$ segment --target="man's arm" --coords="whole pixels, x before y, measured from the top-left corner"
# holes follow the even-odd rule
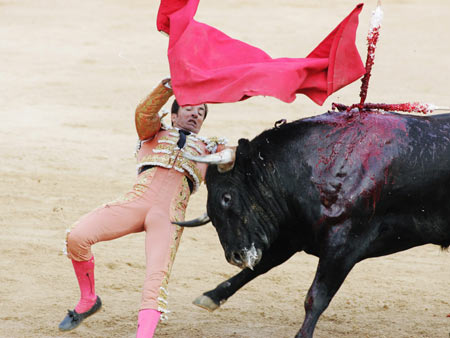
[[[161,121],[158,115],[159,111],[173,94],[173,92],[170,86],[170,79],[165,79],[137,106],[135,114],[135,121],[137,133],[140,140],[145,140],[154,136],[161,128]]]
[[[206,149],[207,149],[209,153],[215,153],[219,152],[223,150],[227,147],[228,141],[226,138],[212,137],[203,140],[206,144]]]

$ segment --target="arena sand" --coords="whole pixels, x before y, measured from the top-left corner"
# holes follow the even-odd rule
[[[67,309],[74,307],[79,291],[69,262],[61,253],[66,229],[82,214],[103,203],[115,198],[131,186],[135,175],[134,149],[136,138],[134,127],[134,108],[158,81],[169,74],[166,53],[168,39],[154,29],[158,1],[0,0],[0,286],[0,337],[134,337],[144,271],[144,234],[137,234],[95,246],[97,289],[104,302],[102,310],[74,331],[62,334],[57,328]],[[185,230],[170,284],[170,320],[158,327],[156,337],[294,337],[304,317],[303,301],[315,273],[317,258],[300,253],[283,265],[251,282],[213,314],[191,305],[193,299],[239,271],[226,262],[213,226]],[[357,265],[318,322],[315,337],[449,337],[450,328],[450,254],[434,246],[424,246],[385,257],[367,260]],[[420,101],[449,106],[450,1],[389,0],[384,3],[385,15],[367,102],[389,102]],[[197,19],[215,26],[232,36],[262,48],[274,57],[305,57],[358,3],[348,0],[281,0],[277,1],[237,0],[201,0]],[[289,105],[270,98],[254,98],[242,103],[212,105],[202,135],[226,135],[234,145],[240,137],[252,138],[281,118],[292,120],[325,112],[334,101],[350,104],[358,101],[359,81],[331,96],[321,108],[302,96]],[[376,0],[369,0],[361,15],[357,43],[364,60],[366,55],[365,39]],[[190,202],[188,218],[203,213],[207,191],[203,188]]]

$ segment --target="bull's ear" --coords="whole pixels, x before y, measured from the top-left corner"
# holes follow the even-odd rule
[[[247,139],[240,139],[238,142],[238,146],[236,150],[236,161],[235,168],[237,167],[239,168],[238,172],[246,173],[251,171],[252,155],[251,156],[252,150],[252,146],[249,140]]]
[[[237,157],[246,158],[250,157],[251,149],[251,145],[249,140],[244,138],[240,138],[238,142],[238,146],[236,152]]]

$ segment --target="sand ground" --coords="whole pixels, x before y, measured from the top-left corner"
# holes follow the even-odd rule
[[[77,285],[69,262],[61,253],[65,231],[79,216],[100,204],[112,200],[130,187],[135,175],[134,148],[136,139],[133,116],[135,106],[157,82],[169,73],[166,55],[167,39],[154,29],[158,1],[120,0],[0,0],[0,337],[134,337],[144,272],[144,234],[137,234],[95,246],[97,289],[104,302],[104,309],[74,331],[62,334],[56,328],[67,309],[73,307],[78,297]],[[300,326],[304,316],[303,301],[315,273],[317,258],[301,253],[246,286],[213,314],[191,305],[192,299],[239,271],[226,262],[215,231],[208,226],[185,231],[170,283],[170,320],[158,327],[156,337],[293,337]],[[315,337],[449,337],[450,330],[450,254],[434,246],[425,246],[381,258],[366,260],[356,266],[318,323]],[[422,101],[449,106],[450,2],[446,0],[385,0],[385,15],[368,102]],[[358,2],[347,0],[280,0],[275,2],[251,0],[202,0],[196,19],[213,25],[233,36],[262,48],[274,57],[305,57]],[[255,98],[241,103],[212,106],[202,135],[226,135],[233,144],[241,137],[251,138],[283,117],[290,120],[325,112],[334,100],[349,104],[358,101],[359,83],[354,83],[330,97],[322,108],[301,96],[290,106],[271,98]],[[370,15],[377,1],[369,0],[362,14],[358,34],[358,46],[365,60],[365,41]],[[204,188],[192,197],[188,212],[189,218],[204,211],[206,192]]]

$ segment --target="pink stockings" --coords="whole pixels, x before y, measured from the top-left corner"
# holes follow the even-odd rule
[[[75,308],[76,313],[82,313],[86,312],[92,308],[96,301],[97,297],[95,293],[94,268],[94,257],[92,256],[90,260],[78,262],[79,261],[72,260],[73,265],[78,282],[81,294],[80,300]],[[154,309],[144,309],[139,311],[136,338],[152,338],[156,329],[159,320],[162,313]]]
[[[152,338],[155,330],[157,326],[161,314],[159,311],[152,309],[144,309],[139,311],[138,320],[138,325],[137,329],[136,338]]]
[[[144,172],[138,176],[137,181],[132,190],[121,199],[107,204],[82,217],[72,230],[67,235],[67,247],[68,257],[75,261],[74,265],[76,272],[78,265],[88,264],[92,256],[91,246],[97,242],[111,240],[132,233],[145,231],[146,270],[139,316],[140,327],[147,327],[148,322],[157,323],[161,313],[167,312],[167,287],[172,266],[182,233],[183,228],[173,225],[170,220],[184,221],[184,214],[190,195],[188,182],[184,174],[172,169],[156,167]],[[82,289],[81,281],[91,281],[82,285],[89,285],[92,289],[86,288],[86,293],[82,290],[82,298],[76,308],[77,312],[84,310],[95,302],[95,295],[93,275],[93,259],[92,262],[92,279],[88,278],[85,272],[80,274],[76,273]],[[150,318],[148,313],[154,313]],[[143,311],[150,309],[157,311]]]
[[[96,301],[95,287],[94,274],[94,258],[93,256],[87,261],[83,261],[79,262],[74,260],[72,262],[78,282],[80,290],[81,296],[79,301],[74,310],[78,313],[83,313],[87,311],[92,308]]]

